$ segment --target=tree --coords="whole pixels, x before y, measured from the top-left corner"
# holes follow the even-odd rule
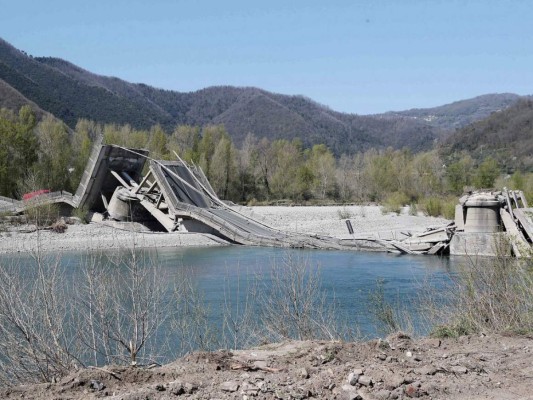
[[[198,146],[200,139],[200,128],[196,126],[186,125],[178,125],[174,130],[167,142],[167,147],[170,151],[174,151],[187,161],[198,162]]]
[[[314,145],[312,149],[308,164],[310,169],[315,177],[315,181],[314,190],[317,197],[321,199],[325,199],[334,195],[336,184],[335,174],[336,162],[334,156],[325,145],[321,144],[322,145]]]
[[[198,161],[200,165],[204,171],[208,179],[211,179],[211,163],[215,150],[215,148],[221,137],[228,134],[223,125],[209,125],[204,127],[202,131],[202,138],[198,145],[198,149],[200,156]]]
[[[474,179],[474,183],[477,188],[492,188],[496,179],[500,173],[499,168],[497,161],[490,157],[488,157],[480,164],[476,172]]]
[[[150,131],[150,137],[148,145],[148,149],[152,158],[159,159],[167,159],[171,156],[167,148],[167,136],[160,125],[154,125]]]
[[[72,139],[73,162],[74,170],[71,176],[71,186],[74,188],[78,186],[90,155],[92,148],[92,142],[101,134],[102,130],[100,125],[86,119],[80,119],[77,124]]]
[[[39,160],[36,171],[41,188],[53,190],[70,190],[70,183],[69,168],[71,164],[71,149],[69,137],[66,125],[49,114],[38,124],[36,130],[40,146]]]
[[[273,151],[270,143],[267,138],[262,138],[259,143],[255,152],[255,156],[257,161],[256,165],[257,167],[256,175],[263,186],[266,193],[265,193],[267,198],[271,197],[270,177],[272,173],[273,165]]]
[[[8,110],[2,109],[0,112],[0,195],[11,197],[15,197],[19,194],[20,182],[22,182],[32,166],[37,160],[37,156],[39,144],[34,133],[34,129],[36,121],[33,112],[29,106],[25,106],[20,109],[18,116]]]
[[[448,186],[451,191],[456,194],[461,194],[463,191],[465,186],[469,185],[473,167],[473,160],[469,155],[465,154],[462,158],[455,162],[448,165],[445,173]]]
[[[228,135],[223,135],[220,139],[215,148],[211,163],[211,183],[215,192],[222,196],[223,199],[230,199],[233,191],[231,190],[234,185],[236,175],[235,154],[235,150]]]
[[[257,140],[253,134],[249,133],[243,142],[241,150],[237,152],[237,158],[238,192],[239,192],[238,197],[240,201],[245,201],[256,197],[257,193],[256,181],[254,177],[255,164],[257,163]]]
[[[292,142],[283,139],[272,142],[271,159],[272,164],[270,168],[271,174],[270,179],[270,188],[273,194],[278,198],[285,198],[298,199],[302,197],[298,185],[298,172],[303,162],[302,146],[300,141],[294,139]]]
[[[411,191],[412,197],[428,196],[435,193],[442,193],[443,162],[435,151],[432,152],[420,153],[415,156],[412,162],[413,166],[412,167],[412,189]]]

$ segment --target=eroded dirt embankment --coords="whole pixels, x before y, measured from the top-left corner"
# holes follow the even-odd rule
[[[55,383],[19,387],[0,391],[0,399],[86,399],[105,398],[130,400],[141,399],[386,399],[424,398],[429,399],[533,399],[533,340],[529,337],[512,337],[497,335],[463,337],[459,339],[428,339],[412,340],[403,334],[395,334],[384,340],[361,343],[346,343],[313,341],[301,342],[286,342],[243,351],[230,352],[194,353],[165,366],[152,368],[134,368],[110,366],[100,369],[86,369],[77,371]]]

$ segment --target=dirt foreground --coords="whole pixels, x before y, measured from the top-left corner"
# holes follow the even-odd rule
[[[154,399],[404,399],[412,398],[439,399],[533,399],[533,339],[526,337],[510,337],[497,335],[481,336],[468,336],[457,339],[428,339],[412,340],[404,334],[393,334],[385,340],[377,340],[364,343],[349,343],[314,341],[301,342],[291,341],[235,352],[194,353],[162,367],[128,367],[108,366],[104,368],[79,370],[55,383],[19,387],[0,391],[0,399],[96,399],[103,398],[129,400]]]

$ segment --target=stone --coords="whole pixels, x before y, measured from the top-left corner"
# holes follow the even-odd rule
[[[343,385],[342,388],[344,392],[343,391],[343,396],[342,398],[346,400],[362,400],[362,398],[356,391],[353,387],[354,386],[347,385]]]
[[[405,353],[406,357],[411,358],[412,356],[412,352],[410,351],[406,351]]]
[[[425,366],[418,368],[415,369],[414,372],[419,375],[435,375],[437,372],[437,368],[431,365],[425,365]]]
[[[191,394],[197,390],[198,390],[198,386],[192,383],[185,383],[183,386],[185,392],[189,394]]]
[[[301,368],[299,371],[299,373],[300,377],[304,379],[308,379],[310,377],[309,370],[308,372],[307,368]]]
[[[399,387],[405,383],[405,380],[403,376],[399,375],[395,375],[389,379],[385,381],[385,388],[389,390],[393,390]]]
[[[168,391],[172,394],[176,396],[179,396],[185,393],[185,390],[182,384],[178,381],[173,381],[175,382],[171,382],[168,386]]]
[[[450,368],[450,371],[456,374],[465,374],[469,371],[468,370],[466,367],[462,366],[454,366]]]
[[[386,400],[390,398],[391,392],[385,389],[381,389],[374,393],[375,398],[379,400]]]
[[[381,360],[381,361],[385,361],[387,358],[387,356],[385,354],[381,353],[379,354],[375,357]]]
[[[89,386],[91,390],[96,391],[101,391],[105,389],[106,388],[105,384],[97,380],[91,380]]]
[[[439,339],[428,339],[427,342],[428,346],[435,348],[437,348],[441,346],[441,340]]]
[[[266,361],[262,360],[256,360],[258,361],[254,361],[253,366],[260,369],[269,367],[268,366],[268,363]]]
[[[404,393],[409,397],[414,398],[418,397],[418,389],[412,384],[405,386]]]
[[[348,376],[348,380],[347,378],[348,383],[352,386],[355,386],[357,383],[360,375],[356,374],[352,372]]]
[[[358,383],[364,386],[372,386],[373,382],[373,381],[369,376],[361,375],[358,379]]]
[[[240,386],[238,382],[232,381],[226,381],[221,384],[220,387],[222,391],[231,392],[236,392],[239,388]]]
[[[240,387],[242,393],[246,395],[257,396],[260,390],[261,389],[257,386],[253,384],[248,382],[244,382]]]
[[[155,389],[157,391],[165,391],[166,389],[164,385],[162,384],[156,384]]]

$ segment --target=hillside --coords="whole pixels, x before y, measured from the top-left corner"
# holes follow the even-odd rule
[[[486,119],[476,122],[456,131],[443,144],[441,150],[444,154],[450,156],[457,152],[466,151],[476,159],[481,159],[490,155],[498,160],[501,166],[507,168],[510,172],[517,168],[533,171],[533,100],[529,98],[520,100],[514,105],[502,111],[494,113]]]
[[[0,78],[0,109],[4,108],[12,110],[19,110],[22,106],[26,105],[30,105],[33,110],[38,118],[40,118],[47,113],[38,106],[36,104],[25,97],[15,89],[9,85],[4,81]]]
[[[212,87],[189,93],[158,89],[142,84],[133,84],[117,78],[97,75],[61,59],[48,57],[31,57],[0,39],[0,77],[11,89],[2,93],[2,104],[19,104],[21,96],[28,99],[73,127],[79,118],[86,118],[105,123],[129,124],[136,128],[145,129],[157,123],[170,131],[178,124],[202,125],[223,123],[237,145],[250,133],[271,139],[287,139],[300,138],[306,146],[323,142],[338,155],[366,150],[370,148],[398,148],[409,147],[414,151],[427,150],[447,135],[445,130],[457,125],[458,121],[477,119],[492,111],[502,108],[517,95],[492,95],[483,102],[464,101],[467,106],[458,107],[456,103],[436,109],[419,110],[364,116],[337,112],[302,96],[291,96],[272,93],[261,89],[248,87],[244,88],[224,86]],[[416,115],[439,113],[448,116],[438,124]]]
[[[446,130],[451,130],[462,127],[474,122],[485,118],[494,112],[504,110],[518,101],[522,96],[509,93],[504,93],[500,94],[488,94],[469,99],[457,101],[452,103],[432,108],[418,109],[412,109],[404,111],[394,112],[390,112],[383,115],[391,116],[401,116],[424,121],[432,126]]]

